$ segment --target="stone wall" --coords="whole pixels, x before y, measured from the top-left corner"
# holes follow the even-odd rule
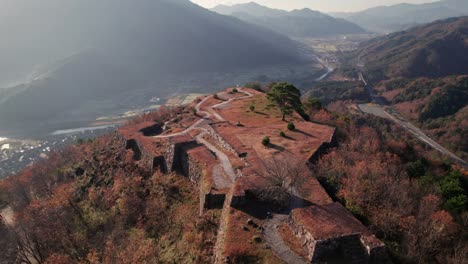
[[[136,140],[131,138],[129,139],[124,138],[122,135],[118,134],[118,138],[124,142],[124,149],[131,150],[133,151],[133,159],[137,165],[142,168],[146,177],[150,177],[153,173],[155,158],[153,154],[145,148],[141,143]],[[158,162],[164,163],[166,162],[158,158]]]
[[[309,163],[313,163],[317,162],[320,157],[326,153],[329,149],[337,146],[336,131],[337,130],[335,130],[330,138],[328,142],[323,142],[319,147],[312,155],[308,160]]]
[[[167,174],[168,172],[168,168],[166,162],[166,158],[163,156],[158,156],[153,158],[153,162],[152,171],[153,173],[157,171],[162,172],[160,173]]]
[[[226,198],[226,194],[222,193],[217,193],[212,191],[208,193],[205,193],[204,195],[203,204],[203,208],[206,209],[210,210],[213,209],[222,209],[223,206]]]
[[[166,164],[169,171],[172,171],[174,161],[175,145],[176,144],[168,144],[166,148],[165,158],[166,160]]]
[[[216,141],[216,143],[224,149],[232,153],[237,156],[241,157],[243,155],[239,153],[229,144],[229,143],[225,141],[223,137],[218,134],[210,125],[207,131],[210,137]]]
[[[119,159],[119,160],[123,160],[125,156],[125,152],[127,145],[127,141],[120,133],[116,132],[115,133],[113,139],[113,146],[117,148],[119,150],[116,152],[121,153]],[[116,156],[115,158],[117,158]]]
[[[315,239],[312,234],[307,231],[302,225],[296,223],[295,219],[290,215],[288,223],[294,234],[307,251],[308,260],[314,263],[324,261],[331,257],[340,256],[349,263],[357,264],[378,263],[386,263],[387,259],[385,249],[382,242],[381,246],[370,248],[364,244],[362,233],[346,234],[340,235],[327,239]]]
[[[203,170],[202,166],[198,163],[199,162],[189,155],[188,156],[188,165],[187,163],[188,169],[187,167],[188,175],[187,175],[190,180],[194,183],[199,183],[202,176]]]
[[[166,156],[166,159],[169,164],[167,164],[171,171],[174,171],[180,173],[185,176],[189,178],[189,158],[187,152],[190,149],[199,145],[196,141],[187,141],[189,142],[176,143],[166,149],[168,149]]]
[[[126,145],[126,149],[128,150],[132,150],[133,152],[133,159],[134,161],[138,161],[141,160],[142,152],[141,154],[141,149],[138,143],[135,139],[128,139]]]
[[[369,263],[373,264],[384,263],[390,263],[386,248],[385,249],[385,244],[379,240],[373,235],[369,236],[362,236],[360,239],[362,244],[365,248],[369,257]]]

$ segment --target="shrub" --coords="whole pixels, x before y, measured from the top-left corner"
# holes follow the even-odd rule
[[[280,136],[284,138],[285,136],[286,138],[286,133],[282,131],[279,133]]]
[[[237,87],[236,89],[235,87],[233,90],[232,88],[232,93],[237,93],[238,91]]]
[[[323,109],[323,108],[322,104],[318,98],[311,96],[306,100],[307,101],[303,104],[309,109],[317,111]]]
[[[262,145],[267,146],[270,144],[270,137],[267,136],[263,138],[262,141]]]
[[[254,236],[253,239],[254,242],[257,243],[261,243],[262,242],[262,238],[259,236]]]
[[[250,105],[249,107],[250,111],[254,112],[255,110],[255,106],[254,105]]]
[[[462,211],[465,207],[467,203],[467,199],[466,192],[461,181],[462,175],[459,171],[450,171],[443,179],[440,184],[440,189],[442,194],[445,199],[444,208],[453,213],[457,214]]]
[[[287,126],[287,129],[291,131],[295,130],[296,128],[294,124],[295,123],[289,122]]]
[[[220,100],[220,99],[217,93],[216,92],[213,96],[214,99]]]

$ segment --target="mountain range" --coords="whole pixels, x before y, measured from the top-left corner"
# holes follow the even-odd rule
[[[299,10],[288,11],[273,9],[263,6],[253,2],[235,5],[232,6],[222,5],[215,6],[212,10],[221,14],[233,16],[247,22],[265,27],[291,37],[318,37],[334,35],[351,34],[356,34],[366,32],[362,28],[354,24],[343,19],[338,19],[320,12],[311,10],[307,8]]]
[[[75,118],[86,119],[120,107],[125,103],[127,95],[138,96],[138,89],[154,87],[154,95],[170,94],[170,89],[155,85],[165,78],[167,74],[179,74],[197,72],[222,71],[266,65],[280,64],[298,61],[296,44],[288,38],[273,31],[245,23],[235,18],[220,15],[200,7],[187,0],[71,0],[67,1],[57,0],[29,1],[25,0],[0,0],[0,35],[4,36],[0,45],[0,87],[10,86],[9,90],[0,89],[0,127],[4,128],[13,126],[28,127],[33,123],[44,125],[62,119],[68,120]]]
[[[345,19],[358,25],[367,30],[380,33],[385,33],[398,31],[407,29],[416,25],[428,23],[441,19],[452,17],[464,16],[468,15],[468,1],[464,0],[442,0],[431,3],[417,4],[409,4],[405,3],[389,6],[381,6],[354,13],[331,13],[332,16]]]
[[[430,24],[413,28],[407,31],[403,31],[372,39],[362,44],[357,52],[364,63],[367,71],[368,77],[374,80],[378,80],[399,77],[413,78],[418,77],[442,77],[451,75],[468,74],[468,33],[468,17],[461,17],[437,21]]]

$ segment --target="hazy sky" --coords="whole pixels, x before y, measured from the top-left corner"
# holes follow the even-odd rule
[[[194,2],[202,6],[210,8],[220,4],[225,4],[229,5],[233,4],[251,2],[253,1],[263,5],[275,8],[290,10],[307,7],[316,10],[325,12],[338,11],[359,11],[371,7],[382,5],[390,5],[404,2],[409,3],[417,3],[434,2],[437,0],[191,0]]]

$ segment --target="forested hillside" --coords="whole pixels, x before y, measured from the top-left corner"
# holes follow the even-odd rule
[[[157,173],[150,175],[137,166],[130,151],[125,151],[117,134],[111,134],[92,141],[83,143],[51,155],[48,160],[38,163],[19,174],[0,182],[0,208],[6,203],[15,210],[15,229],[7,228],[0,220],[0,245],[4,246],[0,252],[0,263],[8,263],[12,260],[28,263],[28,259],[38,263],[60,264],[73,263],[196,263],[210,263],[217,230],[217,215],[210,212],[199,215],[199,195],[190,180],[175,173],[164,175]],[[172,118],[170,114],[161,111],[150,117],[161,121]]]
[[[323,13],[306,8],[299,10],[288,11],[272,9],[267,7],[262,6],[252,2],[252,3],[233,5],[234,6],[219,5],[211,10],[219,13],[236,17],[244,21],[267,28],[291,37],[301,38],[312,37],[321,37],[328,36],[365,33],[365,30],[355,24],[345,20],[336,18]]]
[[[436,22],[404,31],[373,39],[362,44],[356,54],[365,65],[366,77],[372,81],[378,81],[384,79],[399,77],[413,78],[418,77],[440,77],[468,73],[468,56],[462,56],[468,52],[468,17],[462,17],[460,18],[453,18]]]
[[[387,6],[380,6],[353,13],[333,13],[334,16],[346,19],[370,31],[382,33],[388,33],[407,29],[419,25],[432,22],[439,19],[445,19],[451,17],[465,16],[468,15],[468,2],[464,0],[441,0],[418,4],[412,4],[404,3]]]
[[[453,151],[466,160],[468,157],[468,144],[466,140],[468,136],[468,76],[453,76],[439,79],[422,78],[414,79],[399,78],[392,80],[382,82],[377,89],[389,103],[400,113],[404,116],[420,124],[424,130],[428,132],[430,136],[438,141]]]

